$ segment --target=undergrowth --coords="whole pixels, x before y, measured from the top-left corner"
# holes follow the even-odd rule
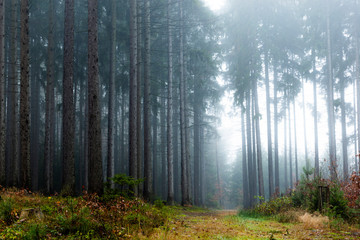
[[[166,225],[175,214],[176,216],[176,210],[167,206],[158,206],[156,207],[137,198],[128,199],[119,195],[113,196],[107,200],[94,194],[89,194],[85,192],[81,197],[45,196],[23,190],[7,189],[1,189],[0,194],[1,198],[0,203],[0,239],[46,239],[50,238],[63,239],[120,239],[125,238],[132,239],[137,238],[138,235],[147,236],[152,233],[155,229]],[[30,216],[25,219],[20,219],[21,211],[30,208],[40,208],[44,216],[41,218],[34,216]]]
[[[354,223],[359,222],[359,213],[357,212],[360,207],[360,174],[353,173],[349,182],[343,183],[342,184],[338,181],[332,181],[312,176],[314,170],[308,170],[304,169],[304,173],[294,189],[288,194],[286,196],[276,197],[264,202],[258,204],[252,209],[240,212],[240,215],[245,216],[258,217],[271,217],[279,222],[283,223],[298,222],[300,216],[304,216],[305,212],[313,213],[317,216],[318,212],[330,218],[329,223],[330,227],[342,226],[348,223]],[[326,197],[320,192],[320,188],[325,188],[328,193]],[[320,200],[325,198],[325,200]]]

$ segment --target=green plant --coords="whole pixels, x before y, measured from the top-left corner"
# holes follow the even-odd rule
[[[7,225],[9,225],[13,223],[16,219],[15,211],[14,210],[13,206],[13,202],[11,198],[6,198],[8,199],[1,200],[0,203],[0,219]]]
[[[48,227],[46,225],[38,224],[32,224],[31,226],[30,224],[28,231],[27,229],[25,236],[24,234],[23,239],[30,240],[44,239],[46,238],[47,230]]]
[[[291,198],[287,196],[282,196],[284,197],[275,198],[257,205],[255,207],[253,210],[255,213],[262,215],[269,216],[280,213],[280,212],[287,211],[292,208],[292,203]]]
[[[159,209],[162,209],[165,205],[163,200],[160,200],[158,199],[154,201],[154,206]]]
[[[0,234],[0,239],[8,240],[17,239],[22,239],[24,235],[24,233],[22,229],[18,227],[16,228],[7,227],[9,228],[5,228]]]
[[[134,193],[132,189],[136,186],[137,186],[145,180],[143,179],[135,179],[132,177],[125,174],[117,174],[112,178],[110,178],[108,182],[105,183],[105,189],[103,199],[104,200],[106,201],[111,200],[119,196],[122,196],[126,198],[130,199],[134,197]],[[111,188],[111,182],[115,183],[115,188]]]
[[[61,214],[56,217],[56,220],[60,227],[61,232],[64,234],[73,234],[77,232],[79,232],[83,234],[87,234],[94,226],[92,226],[92,221],[91,223],[89,209],[85,207],[81,208],[79,212],[75,212],[75,207],[74,209],[71,205],[67,208],[68,210],[69,211],[65,211],[65,214]]]

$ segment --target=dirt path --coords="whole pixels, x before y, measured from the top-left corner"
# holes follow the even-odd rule
[[[225,210],[221,211],[185,211],[175,219],[169,221],[167,227],[158,229],[149,239],[166,239],[170,240],[175,239],[360,239],[360,233],[353,229],[339,230],[330,229],[328,225],[318,228],[314,228],[303,223],[282,223],[272,220],[245,218],[239,217],[236,210]]]

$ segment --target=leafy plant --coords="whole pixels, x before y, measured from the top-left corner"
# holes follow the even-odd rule
[[[26,232],[26,233],[23,237],[23,239],[30,240],[44,239],[46,238],[47,230],[47,226],[42,224],[32,224]]]
[[[255,207],[253,211],[261,215],[269,216],[283,212],[291,209],[293,205],[292,204],[291,198],[287,196],[282,196],[284,197],[275,198],[257,205]]]
[[[13,202],[11,198],[6,198],[8,199],[2,200],[0,202],[0,218],[6,225],[10,225],[11,224],[17,219],[16,214],[15,210],[14,212]]]
[[[140,184],[145,180],[143,179],[135,179],[132,177],[125,174],[116,174],[112,179],[111,177],[107,183],[105,183],[105,190],[103,198],[105,201],[114,199],[115,198],[119,196],[122,196],[129,199],[134,197],[134,193],[132,189],[139,185]],[[115,183],[115,188],[111,188],[111,182]]]

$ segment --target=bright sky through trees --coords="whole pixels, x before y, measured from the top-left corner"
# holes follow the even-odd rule
[[[205,4],[205,5],[211,9],[211,10],[216,11],[220,10],[225,4],[226,0],[202,0]]]

